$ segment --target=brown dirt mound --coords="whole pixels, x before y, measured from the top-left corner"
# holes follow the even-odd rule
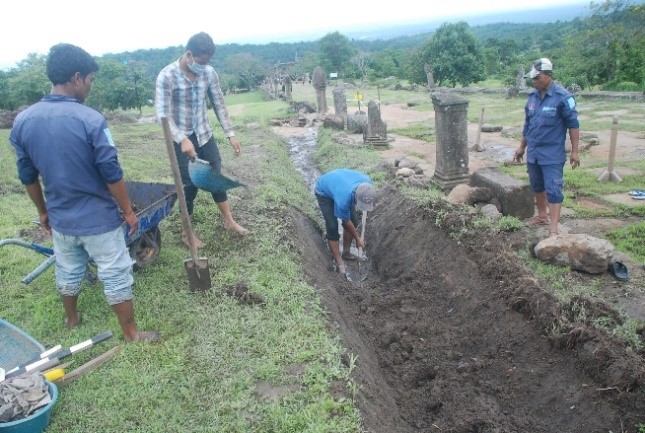
[[[516,249],[526,248],[528,240],[503,234],[464,235],[457,240],[447,234],[460,232],[466,218],[447,207],[422,209],[392,189],[384,189],[367,221],[366,236],[373,270],[366,281],[352,283],[330,272],[330,257],[321,233],[310,220],[298,214],[294,219],[297,248],[303,254],[307,279],[322,293],[332,323],[337,327],[350,356],[356,360],[354,377],[359,386],[357,400],[367,430],[374,433],[419,432],[636,432],[636,424],[645,422],[645,354],[632,352],[622,343],[592,326],[594,317],[608,317],[618,321],[620,316],[610,305],[582,299],[571,302],[584,304],[587,318],[581,323],[570,305],[559,305],[516,257]],[[441,218],[441,229],[434,224]]]

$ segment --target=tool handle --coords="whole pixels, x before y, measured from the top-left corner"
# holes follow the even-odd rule
[[[366,225],[367,212],[363,210],[362,214],[361,231],[361,240],[364,242],[365,229]],[[358,260],[360,261],[362,258],[362,248],[358,248]]]
[[[174,148],[174,142],[170,130],[168,118],[163,117],[161,120],[169,158],[174,179],[176,190],[180,205],[181,218],[184,230],[188,237],[188,242],[191,255],[194,263],[197,264],[197,252],[194,243],[194,239],[190,217],[188,213],[183,185],[181,178],[176,154]]]

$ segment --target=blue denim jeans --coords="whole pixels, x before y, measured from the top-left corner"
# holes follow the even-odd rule
[[[99,280],[104,284],[104,293],[109,305],[114,305],[133,299],[132,286],[134,282],[132,266],[133,262],[128,252],[122,227],[119,227],[113,231],[97,235],[83,236],[64,235],[53,230],[52,232],[56,262],[56,283],[61,296],[78,296],[81,290],[81,284],[85,276],[87,264],[92,261],[96,264]]]

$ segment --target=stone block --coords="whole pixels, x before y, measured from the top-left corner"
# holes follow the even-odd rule
[[[470,176],[470,185],[474,187],[485,187],[490,190],[493,198],[497,198],[501,205],[501,211],[503,215],[513,216],[519,219],[523,219],[528,218],[534,215],[534,195],[528,183],[525,183],[507,174],[494,167],[486,167],[477,170]]]

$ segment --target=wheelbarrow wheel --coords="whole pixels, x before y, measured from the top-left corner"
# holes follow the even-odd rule
[[[130,244],[130,255],[133,260],[133,269],[136,271],[140,270],[150,263],[155,261],[158,256],[161,246],[161,233],[159,227],[155,226],[147,231],[140,237]]]

